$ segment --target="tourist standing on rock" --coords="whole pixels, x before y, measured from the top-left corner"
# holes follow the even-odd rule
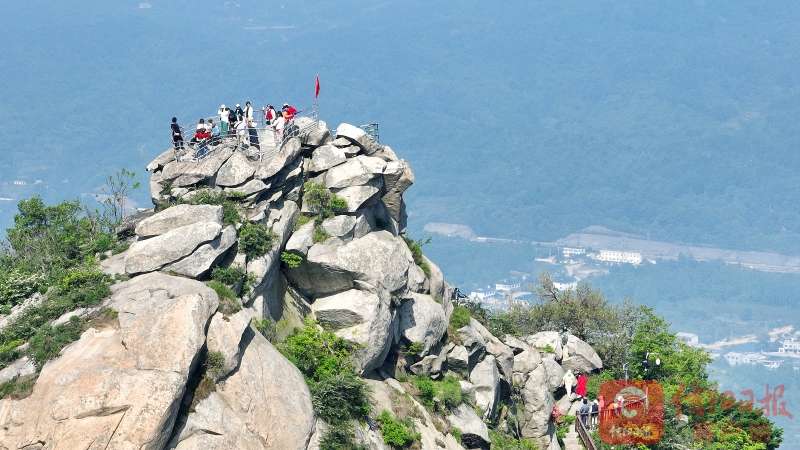
[[[223,103],[219,108],[218,113],[220,120],[220,135],[224,137],[228,134],[229,124],[229,114],[227,109]]]
[[[194,144],[195,143],[199,140],[198,136],[204,136],[207,131],[205,121],[202,117],[198,122],[196,126],[196,131],[194,136],[190,142],[190,143]]]
[[[229,131],[228,135],[233,135],[236,127],[236,123],[237,123],[235,111],[234,111],[229,108],[225,108],[228,113],[229,121],[228,119],[229,125]]]
[[[184,149],[184,142],[181,127],[178,125],[176,116],[171,119],[171,131],[173,143],[173,147],[176,149]]]
[[[255,126],[256,125],[254,120],[248,120],[248,130],[250,146],[253,146],[260,149],[258,135],[257,130]]]
[[[244,117],[244,112],[241,107],[240,104],[236,104],[235,109],[236,120],[237,126],[239,122],[243,121]]]
[[[253,112],[253,108],[250,101],[247,101],[244,110],[244,117],[247,122],[249,127],[250,123],[254,120]]]
[[[264,110],[264,115],[265,125],[270,126],[273,122],[277,118],[277,114],[273,106],[274,105],[268,104]]]
[[[275,130],[276,138],[278,142],[281,142],[283,138],[283,134],[286,123],[285,115],[282,115],[277,117],[273,122],[273,126]]]
[[[580,373],[577,378],[577,384],[575,390],[576,394],[581,397],[586,398],[587,390],[588,377],[584,373]]]
[[[282,110],[284,118],[285,118],[287,122],[291,121],[294,118],[297,113],[297,109],[293,106],[289,105],[288,103],[284,103]]]

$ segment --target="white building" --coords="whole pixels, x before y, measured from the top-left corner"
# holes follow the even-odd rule
[[[724,356],[729,365],[733,366],[742,365],[749,365],[761,363],[768,359],[763,355],[758,353],[749,353],[731,352],[727,352]]]
[[[553,287],[560,291],[566,291],[575,289],[577,286],[577,282],[562,283],[560,282],[553,282]]]
[[[516,284],[495,284],[495,290],[501,292],[511,292],[519,289],[520,288],[520,284],[518,283]]]
[[[570,258],[574,256],[586,255],[586,249],[582,248],[563,247],[562,250],[562,254],[564,258]]]
[[[600,250],[598,254],[595,257],[597,260],[610,263],[632,264],[637,265],[642,263],[642,255],[638,252],[628,252],[613,250]]]

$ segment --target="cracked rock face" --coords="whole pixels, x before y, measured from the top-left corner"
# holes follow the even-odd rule
[[[46,448],[85,449],[159,449],[165,446],[170,436],[187,380],[205,341],[205,328],[219,301],[214,291],[196,281],[160,274],[148,274],[117,285],[108,304],[118,311],[118,324],[99,329],[89,328],[78,341],[65,348],[61,357],[45,365],[31,395],[23,400],[0,400],[0,448],[23,448],[31,443],[42,442]]]

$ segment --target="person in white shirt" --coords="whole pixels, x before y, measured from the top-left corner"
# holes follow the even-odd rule
[[[252,121],[253,121],[253,108],[250,101],[247,101],[245,107],[244,111],[245,119],[248,123]]]
[[[228,121],[229,113],[227,109],[223,103],[218,110],[218,114],[220,118],[220,136],[227,136],[228,132],[229,123]]]
[[[276,137],[278,141],[281,141],[283,137],[283,133],[286,122],[285,118],[283,116],[279,116],[278,118],[273,121],[273,126],[275,130]]]

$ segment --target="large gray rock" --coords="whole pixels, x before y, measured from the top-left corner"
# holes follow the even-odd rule
[[[579,373],[587,373],[592,371],[601,369],[603,366],[601,359],[590,345],[573,335],[568,335],[567,344],[563,354],[564,356],[561,362],[562,366],[566,369],[570,369]]]
[[[165,271],[196,278],[198,278],[208,273],[211,269],[233,246],[236,242],[237,238],[237,233],[235,227],[231,225],[224,228],[220,236],[208,243],[200,246],[191,254],[185,258],[164,267]]]
[[[470,367],[469,360],[469,354],[464,346],[460,345],[456,345],[447,356],[447,365],[449,369],[464,376],[468,376]]]
[[[402,195],[415,181],[414,175],[409,165],[404,161],[389,161],[385,167],[383,177],[386,192],[382,198],[382,200],[392,218],[399,223],[403,221],[403,200]]]
[[[229,187],[241,185],[251,178],[255,172],[255,166],[242,152],[235,152],[220,168],[216,175],[215,185]]]
[[[287,360],[260,334],[255,333],[244,351],[238,369],[222,383],[217,385],[217,390],[197,405],[194,412],[188,416],[186,423],[174,440],[172,445],[181,450],[222,450],[237,449],[270,450],[305,450],[314,429],[315,419],[310,393],[301,373]]]
[[[30,396],[21,400],[0,400],[0,448],[126,449],[159,449],[165,447],[177,415],[190,373],[205,342],[205,328],[219,301],[214,291],[197,281],[157,273],[140,276],[112,287],[113,294],[107,305],[118,312],[118,324],[87,329],[78,341],[65,348],[60,356],[44,366]]]
[[[259,179],[252,179],[243,185],[235,187],[227,188],[225,190],[226,193],[233,193],[240,194],[247,197],[265,191],[271,187]]]
[[[353,289],[337,294],[316,299],[311,306],[313,312],[318,322],[326,328],[334,330],[337,335],[360,346],[355,355],[357,367],[360,371],[365,372],[380,366],[385,358],[392,341],[392,336],[394,331],[389,297],[375,293]]]
[[[344,138],[357,145],[363,150],[365,154],[370,155],[382,149],[382,146],[376,142],[362,129],[346,123],[342,123],[337,128],[336,132],[337,138]]]
[[[548,386],[546,370],[543,363],[530,373],[528,378],[521,392],[523,407],[523,413],[521,419],[521,433],[523,437],[530,438],[537,438],[543,436],[548,433],[550,425],[550,417],[555,400]]]
[[[206,157],[199,161],[185,161],[179,162],[175,161],[167,163],[164,167],[161,173],[162,180],[171,181],[173,187],[182,187],[192,185],[208,179],[214,176],[225,162],[234,154],[233,150],[229,148],[221,148],[216,150]]]
[[[175,160],[175,148],[169,148],[162,153],[153,160],[146,166],[146,170],[151,173],[153,173],[161,170],[166,164]]]
[[[358,220],[357,217],[345,215],[338,215],[324,220],[321,225],[324,231],[333,237],[337,237],[344,240],[347,240],[353,237],[353,232]]]
[[[405,242],[385,231],[371,232],[361,238],[346,243],[316,244],[309,249],[306,261],[301,267],[289,273],[289,277],[295,286],[309,297],[325,296],[352,288],[355,281],[361,281],[384,288],[391,292],[402,291],[406,285],[409,266],[414,262]]]
[[[546,370],[547,380],[547,384],[551,392],[553,392],[564,384],[564,369],[557,363],[552,355],[545,355],[542,359],[542,364]]]
[[[423,344],[423,350],[422,355],[426,355],[441,339],[447,328],[448,323],[442,305],[433,300],[429,295],[413,293],[402,304],[399,309],[400,325],[400,332],[408,341]]]
[[[524,374],[526,374],[532,371],[542,363],[542,359],[538,351],[531,350],[527,350],[514,356],[513,367],[514,372],[518,372]]]
[[[480,407],[484,412],[484,418],[489,418],[494,416],[500,399],[500,374],[496,365],[495,357],[491,355],[486,355],[486,357],[474,367],[470,373],[469,381],[475,386],[475,394],[476,406]]]
[[[324,178],[326,187],[330,189],[338,189],[353,186],[359,186],[367,184],[372,180],[382,176],[383,171],[386,165],[385,161],[381,159],[362,155],[349,159],[345,163],[336,166],[327,171]]]
[[[423,255],[423,259],[429,267],[429,285],[430,295],[435,299],[444,301],[445,295],[445,284],[444,275],[440,268],[432,261]]]
[[[450,425],[457,428],[461,431],[462,443],[468,448],[483,448],[488,446],[491,442],[489,437],[488,428],[481,418],[476,414],[472,408],[467,405],[462,403],[448,415],[447,419]]]
[[[312,220],[302,226],[291,235],[285,247],[286,251],[290,251],[306,255],[310,247],[314,245],[313,238],[315,225],[313,220]]]
[[[296,160],[302,151],[300,139],[296,138],[292,138],[286,142],[271,159],[262,161],[255,173],[255,177],[264,180],[276,175],[285,167]]]
[[[560,360],[562,353],[562,339],[560,334],[555,331],[542,331],[524,338],[524,341],[539,351],[544,353],[546,352],[553,353]]]
[[[456,330],[457,340],[467,349],[469,357],[469,370],[471,371],[477,362],[482,359],[486,351],[486,343],[485,341],[477,329],[470,324]]]
[[[472,317],[470,320],[470,326],[479,332],[485,343],[486,352],[494,356],[504,379],[510,382],[512,378],[514,359],[513,351],[493,335],[479,322]]]
[[[351,213],[355,212],[376,196],[380,191],[379,187],[372,185],[364,185],[362,186],[351,186],[336,191],[335,194],[345,200],[347,204],[347,212]]]
[[[198,205],[180,204],[166,209],[144,219],[136,225],[135,232],[139,237],[146,238],[161,235],[176,228],[201,222],[211,222],[221,224],[223,215],[222,206],[216,205]]]
[[[213,240],[220,234],[222,227],[218,222],[201,222],[176,228],[164,234],[146,240],[134,242],[126,252],[125,271],[129,274],[134,274],[155,271],[168,264],[179,260],[189,255],[197,249],[200,245]]]
[[[27,377],[36,373],[36,367],[32,360],[28,356],[24,356],[11,363],[1,370],[0,371],[0,384],[5,383],[19,377]]]
[[[235,369],[240,362],[242,349],[240,346],[245,332],[248,328],[253,317],[253,311],[248,308],[243,308],[238,312],[226,318],[220,311],[214,314],[210,323],[207,334],[207,348],[209,352],[218,352],[222,354],[224,358],[224,362],[221,375],[226,375]]]
[[[322,172],[343,163],[348,159],[344,151],[332,145],[324,145],[314,150],[309,167],[309,172]]]

